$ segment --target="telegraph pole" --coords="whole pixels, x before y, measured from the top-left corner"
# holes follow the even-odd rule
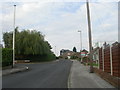
[[[90,15],[89,4],[88,0],[87,0],[86,4],[87,8],[87,13],[88,25],[88,30],[89,42],[89,47],[90,59],[90,73],[93,73],[93,66],[92,63],[93,65],[93,61],[92,57],[93,59],[92,54],[92,41],[91,28],[91,24]]]
[[[14,21],[13,25],[14,29],[13,34],[13,60],[12,69],[14,67],[15,61],[15,19],[16,9],[16,5],[14,5]]]

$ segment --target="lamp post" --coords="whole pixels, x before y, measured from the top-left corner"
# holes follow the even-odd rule
[[[82,31],[78,30],[78,31],[80,34],[80,47],[81,45],[80,52],[81,52],[83,51],[82,50]],[[82,57],[81,53],[79,54],[81,55],[81,61],[82,63]]]
[[[92,41],[91,28],[91,24],[90,15],[89,4],[88,0],[87,0],[86,5],[87,9],[87,13],[88,25],[88,30],[89,42],[89,46],[90,58],[90,73],[93,73],[93,67],[92,63],[93,65],[92,52]]]
[[[82,31],[78,30],[79,33],[80,31],[80,47],[81,45],[80,51],[82,51]]]
[[[55,56],[56,54],[56,45],[55,47]]]
[[[15,19],[16,9],[16,5],[14,5],[14,19],[13,28],[14,26],[13,35],[13,60],[12,69],[14,67],[15,61]]]

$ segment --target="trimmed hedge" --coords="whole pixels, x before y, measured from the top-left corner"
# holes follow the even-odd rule
[[[2,67],[12,65],[13,61],[13,50],[9,48],[2,48]]]
[[[0,67],[2,67],[2,48],[0,48]]]
[[[16,55],[16,60],[30,60],[32,62],[40,62],[51,61],[56,59],[56,56],[55,55],[51,53],[51,54],[37,55]]]

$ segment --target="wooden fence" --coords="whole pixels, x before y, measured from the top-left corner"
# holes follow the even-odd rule
[[[119,43],[116,43],[112,44],[112,46],[108,45],[109,46],[99,48],[99,69],[105,72],[109,73],[114,76],[116,77],[120,77],[120,44]]]

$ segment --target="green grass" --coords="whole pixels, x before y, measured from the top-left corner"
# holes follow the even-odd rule
[[[94,66],[98,66],[99,65],[95,63],[91,64]],[[90,63],[87,64],[90,65]]]

